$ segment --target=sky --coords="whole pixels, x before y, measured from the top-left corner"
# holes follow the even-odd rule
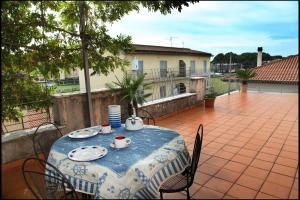
[[[180,14],[176,9],[171,14],[163,15],[158,12],[150,12],[143,7],[139,12],[132,12],[125,16],[120,21],[108,26],[109,32],[113,37],[119,34],[131,35],[133,44],[140,44],[164,46],[171,46],[170,36],[172,38],[172,47],[183,47],[211,53],[214,55],[221,53],[233,52],[239,54],[246,52],[256,52],[258,47],[263,47],[263,51],[272,55],[280,55],[285,56],[298,54],[298,32],[299,28],[298,21],[298,1],[242,1],[238,2],[220,1],[205,1],[192,4],[188,7],[184,7]]]

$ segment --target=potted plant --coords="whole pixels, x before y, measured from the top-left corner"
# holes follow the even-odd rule
[[[219,95],[215,92],[213,91],[207,94],[205,94],[204,99],[205,103],[205,107],[213,108],[214,106],[214,104],[216,96],[217,96]]]
[[[247,92],[248,84],[248,80],[256,75],[255,71],[248,69],[241,69],[236,72],[237,77],[240,79],[241,83],[241,91],[243,92]]]
[[[145,99],[153,94],[151,93],[144,94],[143,90],[148,89],[150,88],[149,84],[145,84],[144,82],[145,74],[138,75],[136,78],[130,75],[126,72],[125,71],[121,82],[116,76],[117,82],[114,82],[106,84],[106,88],[107,86],[112,92],[116,93],[120,92],[122,97],[121,100],[127,100],[128,104],[128,112],[129,116],[134,115],[136,115],[137,107],[138,109],[138,104],[142,104],[147,100]]]

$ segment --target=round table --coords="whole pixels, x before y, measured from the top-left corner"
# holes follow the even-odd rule
[[[159,198],[159,187],[166,179],[183,171],[190,164],[190,158],[184,141],[181,135],[172,130],[156,126],[146,125],[143,129],[136,131],[129,131],[122,127],[115,129],[111,134],[98,134],[92,137],[83,139],[77,139],[71,138],[66,135],[56,141],[52,147],[47,161],[56,167],[69,179],[75,190],[84,193],[94,195],[96,199],[109,198],[128,199],[155,198]],[[87,162],[79,162],[70,160],[67,156],[69,152],[76,148],[90,145],[98,145],[107,148],[108,152],[106,156],[96,160]],[[117,149],[110,147],[114,137],[119,135],[123,135],[130,138],[132,142],[128,147],[121,149]],[[97,126],[95,127],[89,127],[94,131],[99,131],[101,127]]]

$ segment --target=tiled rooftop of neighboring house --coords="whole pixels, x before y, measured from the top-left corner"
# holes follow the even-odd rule
[[[212,54],[210,53],[194,50],[187,48],[169,47],[160,46],[146,45],[134,44],[135,49],[134,53],[137,54],[156,54],[175,55],[189,55],[208,56],[212,56]]]
[[[258,67],[254,68],[255,71],[257,75],[249,80],[258,81],[264,81],[285,82],[298,82],[299,80],[298,68],[299,66],[298,55],[293,55],[281,60],[274,61]]]
[[[294,55],[280,60],[272,61],[261,66],[252,69],[256,71],[256,76],[248,80],[251,81],[256,81],[277,82],[294,83],[298,83],[299,81],[299,73],[298,75],[299,70],[299,66],[298,55]],[[239,78],[235,77],[229,77],[224,80],[236,80]]]

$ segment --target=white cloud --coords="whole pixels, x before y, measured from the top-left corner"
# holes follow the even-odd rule
[[[262,46],[266,49],[271,50],[267,53],[273,53],[285,55],[296,53],[298,48],[298,33],[293,32],[292,35],[286,24],[298,23],[298,12],[297,8],[298,2],[230,2],[204,1],[183,8],[182,12],[175,11],[171,14],[167,15],[163,15],[158,12],[149,12],[143,7],[139,13],[133,12],[123,18],[118,22],[109,27],[110,34],[114,36],[121,33],[127,35],[131,35],[133,39],[133,43],[153,45],[170,46],[169,37],[178,37],[173,40],[173,46],[182,47],[182,41],[184,42],[184,46],[193,49],[210,52],[214,54],[221,52],[226,52],[231,51],[239,53],[238,51],[256,51],[257,46]],[[271,37],[274,35],[283,35],[280,39]]]

